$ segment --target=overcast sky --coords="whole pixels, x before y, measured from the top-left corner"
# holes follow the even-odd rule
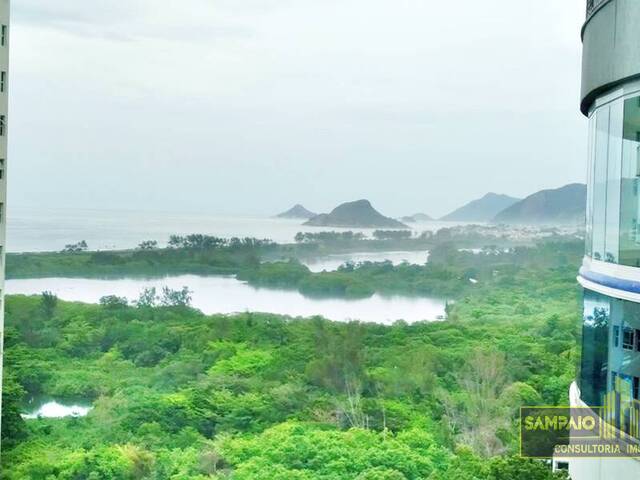
[[[70,206],[270,215],[299,202],[316,211],[326,211],[343,201],[368,197],[384,214],[399,215],[423,211],[437,216],[490,191],[522,197],[537,190],[585,180],[586,123],[579,113],[580,51],[579,29],[584,18],[585,0],[57,0],[13,0],[10,102],[10,200],[14,206]]]

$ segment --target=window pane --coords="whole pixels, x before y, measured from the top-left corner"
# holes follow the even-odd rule
[[[619,258],[619,233],[620,211],[620,193],[621,171],[623,117],[624,113],[624,106],[622,101],[618,101],[610,106],[608,149],[606,199],[605,244],[605,256],[604,260],[608,262],[617,263]]]
[[[608,297],[589,291],[585,291],[584,302],[583,331],[583,345],[580,382],[582,398],[587,404],[598,407],[607,392],[609,343],[609,332],[610,302]]]
[[[620,264],[632,266],[640,266],[640,231],[638,220],[640,209],[640,198],[639,194],[640,180],[640,96],[624,101],[623,141],[622,152],[621,206],[620,221]]]
[[[612,298],[590,291],[585,291],[584,300],[582,355],[580,385],[583,401],[592,406],[602,406],[606,395],[615,388],[623,401],[629,401],[640,393],[640,371],[640,352],[637,348],[640,344],[640,304]]]
[[[633,328],[627,325],[625,325],[623,329],[623,349],[633,350],[635,345],[634,336],[635,332]]]
[[[608,164],[607,160],[609,145],[609,125],[610,107],[606,106],[599,109],[597,113],[596,123],[594,169],[593,224],[593,258],[597,260],[605,260],[605,232],[607,191],[607,180]]]
[[[594,171],[594,155],[595,133],[596,114],[594,113],[589,117],[588,148],[587,183],[586,227],[585,236],[585,252],[587,256],[592,257],[593,253],[592,247],[593,241],[592,237],[593,233],[593,209]]]
[[[613,352],[610,357],[610,364],[629,384],[629,394],[632,388],[634,377],[640,377],[640,352],[637,351],[638,338],[634,338],[635,343],[634,348],[630,348]],[[634,337],[640,332],[640,304],[619,300],[614,301],[623,308],[620,309],[620,321],[624,322],[625,328],[633,329],[633,333]],[[612,312],[612,323],[618,323],[614,317],[618,316],[617,312]]]

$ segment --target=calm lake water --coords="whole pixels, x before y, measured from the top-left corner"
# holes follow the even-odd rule
[[[182,234],[199,233],[219,236],[224,238],[237,237],[268,238],[279,243],[292,243],[297,232],[340,231],[355,231],[370,235],[374,229],[351,229],[324,227],[305,227],[302,220],[292,220],[261,217],[234,217],[198,214],[105,210],[29,208],[12,207],[8,213],[7,249],[12,252],[37,251],[59,251],[67,244],[86,240],[91,250],[134,248],[143,240],[155,240],[164,246],[170,234]],[[460,223],[429,222],[410,225],[417,232],[434,231],[447,226],[460,225]]]
[[[49,418],[82,417],[86,416],[92,408],[90,405],[70,404],[59,403],[58,401],[52,400],[47,401],[38,402],[33,405],[29,405],[28,412],[30,413],[22,414],[22,417],[26,419]]]
[[[6,294],[41,294],[45,290],[51,291],[64,300],[97,303],[102,296],[116,295],[135,300],[143,289],[149,287],[178,289],[187,286],[192,292],[192,305],[207,314],[218,313],[227,314],[248,311],[273,313],[298,317],[306,317],[317,315],[336,321],[358,320],[366,322],[389,324],[401,319],[410,323],[425,320],[438,320],[445,316],[445,299],[401,296],[385,296],[377,294],[369,298],[354,300],[340,299],[308,298],[296,291],[255,288],[237,280],[233,277],[184,275],[155,279],[143,279],[135,278],[107,280],[103,279],[56,278],[8,280],[6,284]]]
[[[395,266],[405,262],[412,264],[422,265],[426,263],[428,259],[428,251],[400,251],[398,252],[368,252],[340,254],[335,254],[304,260],[303,263],[313,272],[334,271],[347,262],[376,262],[391,261]]]

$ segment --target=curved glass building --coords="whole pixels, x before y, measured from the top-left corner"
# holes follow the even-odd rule
[[[588,183],[585,257],[577,279],[584,288],[582,354],[579,382],[571,388],[571,406],[603,407],[614,397],[622,419],[634,416],[640,400],[640,0],[587,0],[587,19],[582,30],[583,60],[581,110],[589,118]],[[571,460],[569,468],[573,480],[608,479],[640,479],[640,459],[628,457],[614,459],[598,458]],[[623,431],[630,430],[631,426],[618,418],[617,427]],[[638,436],[638,432],[631,431],[632,436]]]

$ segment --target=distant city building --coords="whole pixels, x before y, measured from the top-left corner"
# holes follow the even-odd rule
[[[9,38],[10,0],[0,0],[0,414],[2,406],[2,368],[4,325],[4,283],[6,232],[6,218],[7,146],[8,124],[9,50]]]
[[[637,418],[640,394],[640,0],[588,0],[586,21],[582,30],[583,52],[581,110],[589,119],[586,231],[586,252],[577,280],[584,287],[582,353],[579,382],[571,387],[570,398],[572,406],[601,407],[615,401],[618,418],[604,417],[608,424],[617,423],[621,433],[632,429],[624,442],[637,443],[638,433],[620,418]],[[599,458],[568,459],[568,467],[573,480],[623,480],[640,478],[640,458]]]

